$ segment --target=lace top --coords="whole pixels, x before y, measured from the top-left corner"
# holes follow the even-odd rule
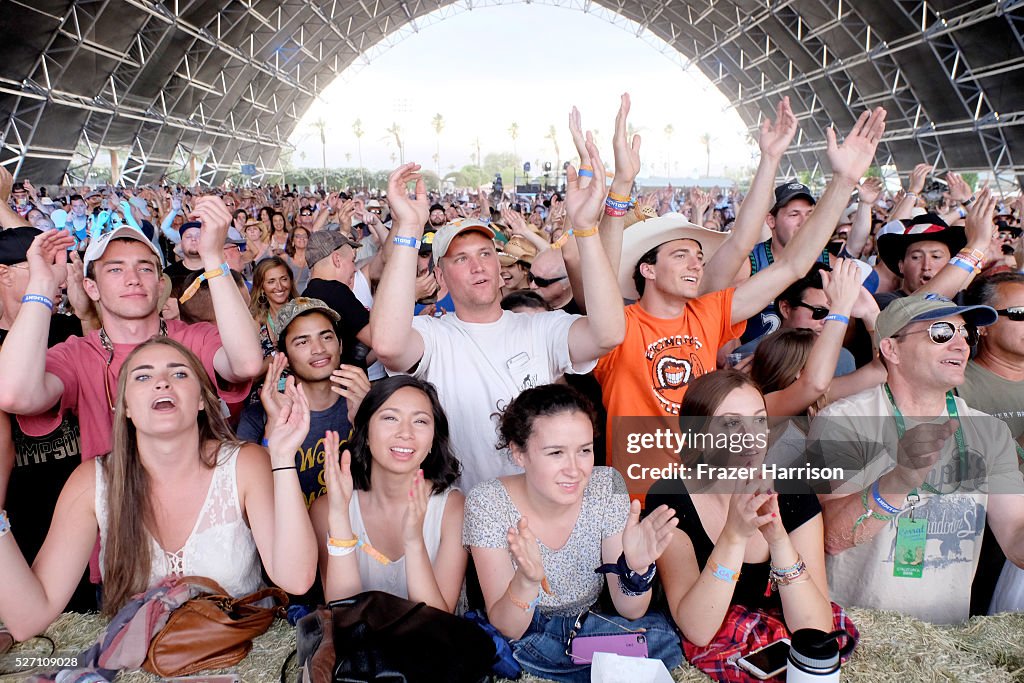
[[[252,533],[243,518],[237,488],[236,469],[238,446],[224,444],[220,451],[208,492],[193,529],[183,546],[175,552],[165,551],[150,535],[151,568],[149,586],[169,575],[197,575],[217,581],[231,596],[240,597],[259,589],[262,583],[260,559]],[[108,520],[105,468],[105,458],[98,458],[96,469],[96,512],[100,533],[100,566],[102,571]]]
[[[408,598],[408,586],[404,556],[384,566],[364,552],[357,552],[359,572],[363,591],[378,590],[403,598]],[[442,520],[448,497],[452,489],[450,488],[439,494],[433,494],[429,497],[423,525],[423,535],[430,562],[434,562],[440,544]],[[364,542],[372,545],[372,541],[367,534],[358,500],[360,492],[356,491],[350,501],[349,512],[351,526],[355,536]]]

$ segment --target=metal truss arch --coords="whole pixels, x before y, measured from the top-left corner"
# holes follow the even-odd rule
[[[314,99],[346,69],[362,64],[405,37],[457,13],[524,0],[0,0],[0,32],[7,58],[0,63],[0,162],[40,183],[83,182],[106,148],[118,149],[120,183],[152,183],[168,173],[195,167],[199,183],[217,184],[243,163],[257,166],[258,179],[272,175],[287,140]],[[788,155],[783,172],[828,173],[823,130],[832,124],[843,130],[867,107],[884,106],[890,114],[878,162],[905,168],[923,160],[938,167],[989,172],[1006,191],[1024,178],[1024,92],[1019,75],[1024,64],[1024,0],[687,0],[533,0],[597,15],[658,49],[685,69],[695,67],[724,95],[753,132],[781,96],[788,95],[801,122],[801,134]]]

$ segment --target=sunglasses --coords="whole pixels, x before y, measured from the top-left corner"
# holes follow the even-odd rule
[[[813,320],[822,320],[828,316],[830,312],[829,308],[813,306],[802,301],[801,301],[796,304],[796,306],[805,308],[811,311],[811,316]]]
[[[978,331],[975,327],[964,324],[958,326],[946,321],[940,321],[934,323],[924,330],[919,330],[912,332],[908,332],[891,336],[896,338],[921,332],[927,332],[931,341],[936,344],[943,345],[949,343],[954,337],[957,332],[965,339],[969,346],[973,346],[977,344],[979,339]]]
[[[227,207],[232,207],[236,206],[236,203],[232,202],[227,202],[225,203]]]
[[[568,275],[550,279],[536,276],[531,273],[528,273],[528,277],[529,281],[535,283],[540,288],[547,287],[565,279],[567,279]]]
[[[1024,307],[1012,307],[1014,308],[998,309],[996,311],[1000,316],[1004,316],[1008,318],[1012,321],[1021,322],[1019,321],[1024,321]]]
[[[302,211],[304,212],[300,212],[300,216],[311,216],[313,215],[312,212]]]

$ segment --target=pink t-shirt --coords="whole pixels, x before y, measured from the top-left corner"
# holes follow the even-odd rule
[[[106,365],[108,353],[100,343],[98,332],[94,331],[83,337],[73,337],[47,350],[46,371],[58,377],[64,385],[64,391],[58,405],[46,412],[32,416],[23,415],[18,418],[22,431],[31,436],[40,436],[50,433],[60,424],[63,414],[69,411],[78,416],[81,432],[81,457],[86,460],[108,453],[112,446],[112,427],[113,413],[108,397],[116,404],[119,372],[126,358],[137,345],[133,344],[114,344],[114,357],[109,369]],[[214,356],[223,344],[217,329],[214,325],[205,322],[190,325],[176,320],[168,320],[167,325],[168,336],[184,345],[198,356],[211,379],[217,384],[218,393],[225,402],[230,403],[245,400],[250,390],[251,382],[232,384],[218,382],[214,367]]]

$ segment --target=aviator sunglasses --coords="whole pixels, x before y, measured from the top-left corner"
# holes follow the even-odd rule
[[[829,315],[830,310],[828,308],[824,307],[813,306],[802,301],[801,301],[796,304],[796,306],[805,308],[811,311],[811,316],[813,320],[822,320]]]
[[[965,339],[968,345],[973,346],[977,344],[979,339],[978,330],[971,326],[964,324],[958,326],[948,321],[940,321],[934,323],[924,330],[920,330],[893,335],[892,336],[896,338],[922,332],[927,332],[931,341],[936,344],[941,345],[949,343],[957,332]]]

